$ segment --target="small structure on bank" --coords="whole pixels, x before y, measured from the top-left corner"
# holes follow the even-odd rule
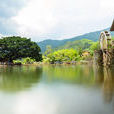
[[[88,51],[83,51],[82,56],[85,57],[89,56],[90,54],[90,52]]]
[[[94,54],[94,59],[95,63],[101,66],[109,66],[114,65],[114,47],[113,49],[114,45],[114,39],[113,41],[111,35],[109,31],[104,31],[102,32],[101,32],[99,40],[100,48],[100,50],[96,50]],[[113,23],[110,29],[110,31],[114,31],[114,20]]]

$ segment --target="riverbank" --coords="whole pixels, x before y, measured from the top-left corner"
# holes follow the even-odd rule
[[[0,65],[1,66],[9,66],[7,65],[16,66],[14,65],[18,66],[22,66],[20,65],[24,66],[28,66],[33,65],[31,66],[44,65],[74,65],[87,64],[93,64],[93,60],[88,61],[86,60],[80,60],[82,61],[78,61],[64,62],[60,62],[50,63],[38,62],[34,62],[29,64],[29,63],[24,64],[18,63],[5,63],[5,62],[1,64]]]

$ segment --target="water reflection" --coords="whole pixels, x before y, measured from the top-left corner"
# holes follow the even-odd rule
[[[109,103],[113,100],[114,94],[114,68],[107,68],[99,67],[95,67],[94,70],[94,74],[97,85],[98,83],[102,85],[101,86],[103,93],[103,97],[105,102]]]
[[[38,67],[30,66],[21,66],[11,67],[3,66],[5,67],[1,67],[0,70],[0,90],[5,91],[10,91],[8,92],[17,91],[24,90],[26,88],[30,88],[33,84],[37,83],[40,79],[40,77],[42,73],[42,69]]]
[[[19,67],[1,67],[0,70],[0,114],[109,114],[114,114],[113,107],[112,102],[113,104],[114,90],[114,69],[107,69],[84,65],[76,66],[52,66],[54,65],[47,66],[45,65],[40,68],[38,67],[29,66]],[[13,94],[9,94],[9,93],[13,91]]]
[[[103,95],[103,98],[105,102],[110,103],[112,100],[114,96],[114,68],[106,68],[94,66],[85,66],[81,65],[81,66],[50,66],[51,67],[47,66],[44,66],[43,69],[44,76],[43,80],[44,82],[49,84],[50,83],[65,83],[69,84],[70,83],[74,84],[78,85],[77,84],[81,86],[93,88],[94,89],[93,87],[101,88],[102,89],[101,91]]]
[[[104,96],[104,100],[107,102],[111,102],[113,98],[114,94],[114,76],[113,69],[106,69],[105,67],[104,72],[104,79],[103,88]]]
[[[45,66],[43,67],[44,79],[43,81],[45,81],[45,83],[68,83],[73,84],[88,85],[92,85],[94,82],[94,78],[93,74],[94,72],[91,66],[87,66],[87,67],[80,65],[82,66]]]

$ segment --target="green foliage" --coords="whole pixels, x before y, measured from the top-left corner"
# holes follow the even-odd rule
[[[76,50],[72,49],[63,49],[61,50],[55,51],[52,53],[48,54],[48,55],[43,57],[43,62],[48,62],[53,63],[58,61],[59,62],[65,62],[76,61],[77,57],[78,54]]]
[[[95,42],[90,46],[90,50],[93,50],[94,51],[99,49],[99,42]]]
[[[114,40],[114,36],[112,36],[112,40]]]
[[[78,54],[81,58],[83,51],[83,49],[82,48],[78,48]]]
[[[80,55],[80,57],[81,57],[84,50],[86,50],[90,52],[92,56],[93,54],[93,52],[98,49],[99,49],[99,42],[94,42],[90,40],[86,39],[82,39],[84,40],[79,40],[71,42],[66,43],[66,44],[61,47],[58,48],[61,49],[61,48],[65,49],[63,48],[68,49],[72,48],[77,50],[78,51],[78,55]]]
[[[42,55],[39,53],[41,52],[40,48],[36,43],[31,41],[30,39],[18,37],[17,35],[17,37],[13,36],[14,37],[5,37],[1,39],[0,40],[0,61],[7,61],[12,62],[14,60],[23,58],[30,57],[36,60],[36,61],[40,61],[42,59]]]
[[[98,41],[100,34],[102,31],[109,31],[110,28],[108,28],[103,30],[92,32],[82,35],[67,39],[63,40],[52,40],[48,39],[50,40],[45,40],[38,43],[39,47],[40,46],[43,53],[46,51],[46,47],[47,45],[51,45],[52,49],[55,49],[62,46],[67,44],[68,42],[72,42],[77,40],[81,40],[85,38],[86,39],[94,41]],[[111,32],[111,36],[114,36],[114,32]]]
[[[91,54],[92,56],[94,52],[94,51],[100,49],[100,47],[99,42],[92,42],[94,43],[90,46],[89,50]]]
[[[64,45],[58,48],[59,49],[68,49],[72,48],[77,50],[82,49],[82,50],[87,49],[94,43],[93,41],[86,39],[81,39],[83,40],[78,40],[70,42],[68,42]]]
[[[82,39],[84,40],[79,40],[71,42],[69,42],[66,44],[58,48],[58,50],[56,50],[53,52],[51,48],[48,47],[45,53],[44,54],[43,58],[43,62],[50,63],[54,63],[59,61],[60,62],[69,62],[74,61],[87,60],[91,60],[94,52],[95,50],[99,49],[99,42],[94,42],[90,40],[86,39]],[[88,53],[85,55],[83,55],[84,52]]]
[[[21,65],[22,63],[22,61],[20,60],[13,60],[13,63],[17,65]]]
[[[28,57],[26,58],[25,58],[14,60],[13,61],[14,64],[33,64],[35,61],[36,60],[29,57]]]
[[[22,61],[23,64],[31,64],[35,62],[35,59],[34,59],[27,57],[28,58],[23,58]]]
[[[50,54],[51,52],[52,54],[52,49],[50,45],[47,45],[46,48],[46,50],[44,54],[46,56]]]

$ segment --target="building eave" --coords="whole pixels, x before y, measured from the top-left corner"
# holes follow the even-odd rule
[[[114,19],[111,27],[110,30],[110,31],[114,31]]]

